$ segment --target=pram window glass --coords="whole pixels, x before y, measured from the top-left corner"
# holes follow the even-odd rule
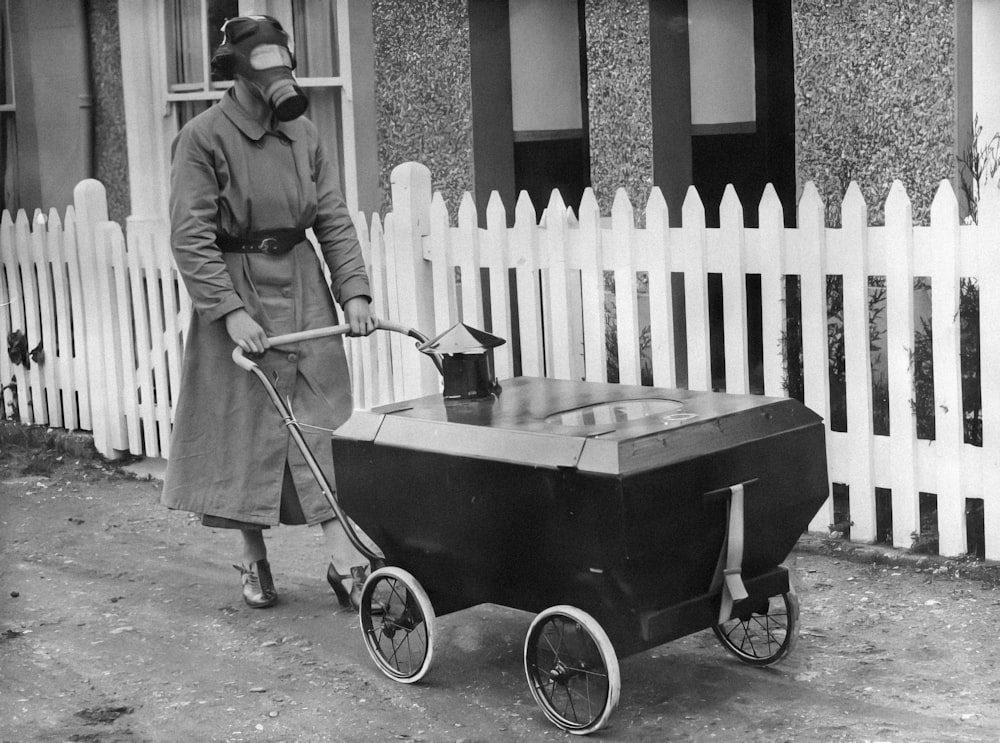
[[[572,427],[606,426],[620,424],[673,413],[684,407],[681,403],[673,400],[654,398],[644,398],[645,399],[620,400],[598,403],[555,413],[545,417],[545,422],[549,424]]]

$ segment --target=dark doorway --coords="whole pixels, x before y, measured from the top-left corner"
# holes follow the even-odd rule
[[[515,187],[518,193],[527,191],[538,216],[547,206],[553,189],[558,189],[564,202],[577,213],[584,190],[589,186],[589,154],[586,140],[581,134],[569,135],[562,138],[519,140],[515,133],[514,152]]]

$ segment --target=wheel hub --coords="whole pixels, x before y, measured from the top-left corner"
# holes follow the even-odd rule
[[[569,668],[561,659],[556,661],[555,666],[547,672],[549,676],[554,682],[563,685],[567,685],[572,678],[583,673],[585,669],[581,666],[580,668]]]

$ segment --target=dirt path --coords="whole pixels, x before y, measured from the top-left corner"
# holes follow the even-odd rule
[[[0,741],[534,741],[574,739],[551,727],[533,703],[521,667],[521,648],[530,615],[489,605],[441,617],[433,667],[420,685],[397,685],[378,672],[363,649],[356,616],[339,610],[326,584],[320,535],[316,530],[280,528],[268,536],[281,603],[272,610],[254,611],[243,606],[232,561],[238,553],[233,535],[213,533],[184,514],[167,512],[156,505],[159,482],[130,479],[100,465],[6,449],[0,464]],[[768,670],[745,667],[727,655],[707,631],[622,660],[622,700],[609,728],[592,738],[610,741],[989,741],[1000,740],[1000,648],[996,640],[1000,597],[989,577],[955,578],[953,563],[913,560],[890,552],[880,563],[861,564],[813,538],[789,557],[802,603],[802,634],[789,660]]]

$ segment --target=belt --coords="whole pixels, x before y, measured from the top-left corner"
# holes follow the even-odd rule
[[[275,256],[284,254],[290,251],[299,243],[307,239],[303,230],[285,229],[279,229],[256,232],[247,236],[237,237],[226,235],[217,235],[216,244],[222,252],[233,253],[255,253]]]

